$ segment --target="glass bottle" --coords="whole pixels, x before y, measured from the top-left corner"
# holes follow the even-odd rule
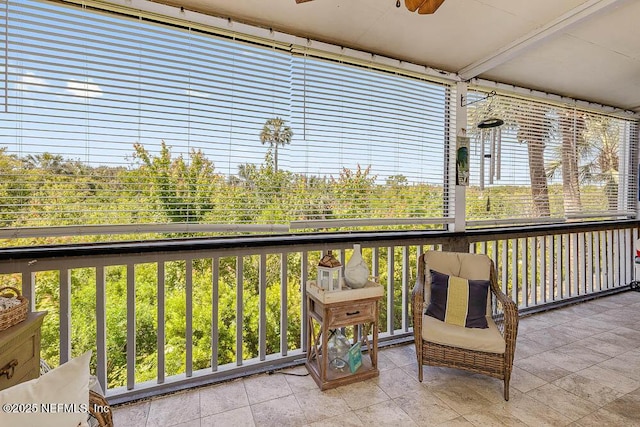
[[[348,353],[350,346],[348,339],[345,337],[339,329],[330,330],[330,335],[328,341],[328,362],[330,369],[340,372],[344,372],[348,370]]]

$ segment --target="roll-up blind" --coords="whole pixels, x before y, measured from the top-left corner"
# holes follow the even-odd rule
[[[636,122],[630,120],[584,111],[572,107],[501,95],[487,98],[488,92],[478,90],[469,92],[470,102],[477,101],[468,110],[471,141],[471,185],[467,195],[467,215],[472,224],[495,221],[531,219],[569,220],[628,217],[634,214],[634,201],[629,189],[638,177],[634,166]],[[476,125],[490,117],[499,118],[505,122],[501,127],[480,129]]]
[[[145,222],[240,222],[253,216],[245,208],[225,198],[235,194],[228,184],[229,177],[237,176],[242,164],[262,163],[266,149],[260,142],[260,132],[265,121],[274,117],[290,118],[290,55],[286,52],[147,21],[142,17],[128,18],[45,2],[9,0],[7,4],[7,110],[0,121],[3,130],[0,145],[18,164],[14,177],[5,169],[3,180],[12,180],[22,198],[0,202],[14,221],[3,225],[115,224]]]
[[[327,225],[309,225],[309,221],[363,220],[358,225],[442,223],[446,212],[447,187],[445,157],[449,144],[451,99],[456,99],[449,85],[291,53],[280,46],[218,34],[175,23],[163,24],[157,16],[119,14],[40,0],[8,0],[2,4],[4,89],[5,111],[0,114],[0,227],[165,223],[244,224],[297,224],[295,228],[331,228]]]
[[[292,95],[295,127],[300,136],[298,143],[289,150],[290,166],[310,177],[315,176],[334,184],[332,211],[317,216],[324,219],[337,218],[386,218],[407,219],[442,218],[445,214],[445,201],[448,196],[446,161],[446,152],[450,144],[450,130],[455,128],[450,113],[451,100],[456,98],[451,85],[441,84],[359,66],[348,65],[337,61],[329,61],[301,54],[294,57]]]

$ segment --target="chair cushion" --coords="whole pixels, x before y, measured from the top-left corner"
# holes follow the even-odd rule
[[[474,328],[467,328],[446,323],[430,316],[422,315],[422,338],[426,341],[438,344],[478,351],[493,353],[504,354],[506,349],[506,345],[503,337],[491,317],[487,316],[487,320],[488,328],[484,329]]]
[[[425,255],[425,259],[427,266],[426,272],[432,269],[446,274],[474,280],[489,280],[490,276],[491,262],[490,258],[483,254],[459,253],[454,252],[428,251]]]
[[[486,313],[486,307],[489,284],[489,280],[470,280],[441,273],[431,269],[431,284],[430,301],[425,314],[451,324],[471,328],[487,328]]]

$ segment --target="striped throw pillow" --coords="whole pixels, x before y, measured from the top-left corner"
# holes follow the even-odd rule
[[[431,279],[431,299],[425,314],[450,324],[471,328],[488,328],[486,317],[487,298],[489,286],[489,280],[470,280],[441,273],[430,269]]]

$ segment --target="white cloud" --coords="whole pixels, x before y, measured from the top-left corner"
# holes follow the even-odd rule
[[[75,80],[67,82],[67,91],[73,95],[78,97],[93,98],[102,96],[102,89],[98,85],[91,83],[91,79],[89,82],[80,82]]]
[[[209,98],[211,96],[207,93],[201,92],[194,90],[189,89],[187,90],[186,91],[187,95],[191,96],[192,97]]]
[[[46,92],[50,91],[50,87],[48,87],[48,82],[32,73],[27,73],[20,76],[19,80],[17,81],[16,88],[18,91],[37,92]]]
[[[22,75],[21,78],[21,83],[24,85],[29,85],[27,86],[36,85],[45,85],[48,83],[44,79],[37,77],[32,73],[27,73],[26,75]]]

